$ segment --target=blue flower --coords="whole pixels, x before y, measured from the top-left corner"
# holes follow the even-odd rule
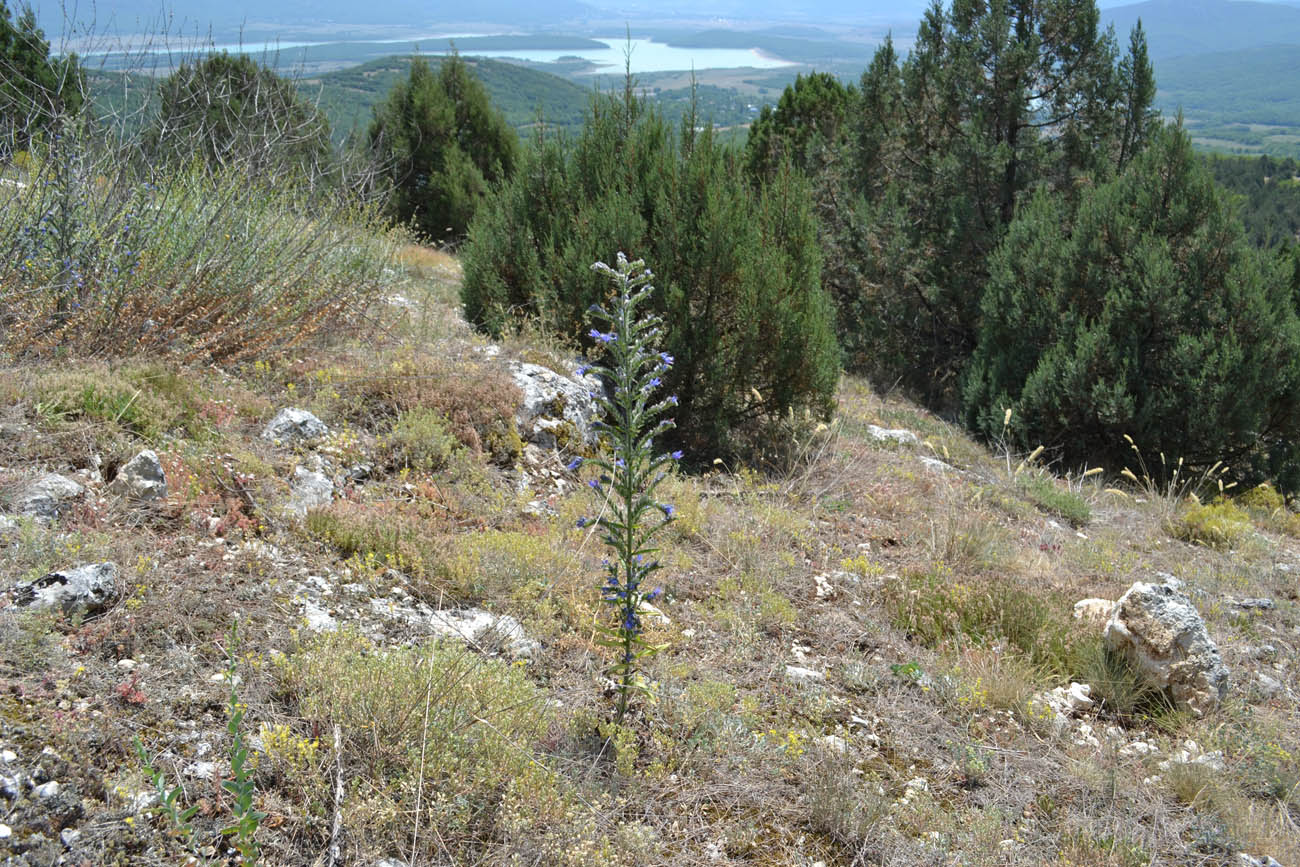
[[[657,377],[655,377],[650,380],[649,385],[652,388],[657,387],[661,385],[661,380]]]
[[[579,517],[576,522],[576,527],[580,529],[585,528],[588,523],[588,519],[585,517]]]
[[[663,587],[655,587],[645,596],[649,600],[653,600],[657,598],[662,595],[663,591]]]
[[[666,370],[671,367],[674,362],[674,357],[665,352],[660,353],[661,365],[661,369]]]
[[[566,469],[571,472],[576,470],[583,464],[583,458],[579,457],[576,457],[566,465]]]
[[[666,398],[665,402],[673,406],[678,406],[679,402],[676,395],[671,395]]]
[[[585,365],[578,367],[576,375],[581,378],[587,374],[589,367]]]
[[[597,328],[592,328],[589,332],[588,336],[597,341],[607,344],[616,340],[617,336],[615,332],[606,333],[600,332]]]
[[[660,508],[667,518],[672,518],[676,508],[670,504],[660,504]]]
[[[597,479],[592,479],[588,481],[588,486],[592,488],[593,490],[600,491],[600,483]]]
[[[677,450],[671,453],[671,457],[675,460],[680,461],[685,456],[682,450]]]

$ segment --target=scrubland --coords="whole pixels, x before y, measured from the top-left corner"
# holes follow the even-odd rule
[[[86,619],[10,611],[0,613],[0,745],[14,754],[3,771],[62,785],[52,798],[23,786],[0,802],[10,864],[227,864],[240,780],[253,795],[252,841],[260,864],[779,865],[1237,864],[1240,853],[1300,863],[1300,699],[1294,659],[1300,640],[1300,521],[1273,492],[1166,483],[1160,456],[1135,453],[1133,478],[1063,468],[983,446],[935,415],[851,376],[841,381],[831,422],[789,418],[780,467],[753,468],[722,460],[668,479],[660,491],[678,518],[660,538],[663,594],[646,630],[667,648],[644,663],[650,694],[614,725],[606,653],[593,640],[608,611],[599,598],[601,544],[576,522],[593,508],[584,472],[564,468],[585,447],[571,440],[552,452],[523,444],[514,419],[519,396],[503,364],[513,358],[572,373],[575,350],[523,328],[491,348],[459,318],[457,260],[409,245],[376,283],[352,328],[325,327],[281,352],[200,365],[163,345],[113,361],[93,351],[32,364],[13,357],[0,374],[0,502],[39,470],[79,477],[90,491],[48,525],[21,519],[0,546],[5,585],[83,563],[118,563],[120,596],[104,614]],[[1183,580],[1232,674],[1227,701],[1201,718],[1176,710],[1103,648],[1101,624],[1072,617],[1076,600],[1116,597],[1162,572]],[[434,640],[424,612],[474,608],[516,618],[535,646],[513,654],[503,642]],[[142,447],[155,450],[167,474],[168,498],[143,506],[110,495],[103,482]],[[314,461],[340,478],[332,500],[299,517],[284,511],[295,467]],[[312,444],[270,443],[258,433],[286,405],[313,411],[331,432]],[[1060,725],[1033,696],[1072,682],[1088,683],[1095,706]],[[232,773],[231,746],[247,746],[247,771]]]

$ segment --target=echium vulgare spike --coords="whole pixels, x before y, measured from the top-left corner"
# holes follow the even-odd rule
[[[677,404],[675,396],[659,397],[660,377],[672,366],[672,357],[657,350],[653,343],[662,330],[660,318],[641,309],[652,295],[651,274],[642,261],[630,261],[619,252],[615,268],[598,261],[591,268],[610,277],[616,296],[607,308],[595,304],[588,312],[595,325],[588,335],[603,348],[602,362],[588,365],[585,371],[600,377],[610,387],[595,400],[605,419],[601,429],[609,446],[599,456],[585,460],[600,469],[589,485],[602,501],[596,519],[579,519],[579,528],[594,524],[612,555],[602,563],[605,574],[601,597],[612,607],[611,625],[600,626],[600,643],[616,652],[608,671],[618,690],[617,723],[626,715],[631,697],[648,689],[639,673],[639,661],[663,648],[645,641],[642,621],[643,605],[661,593],[649,580],[661,568],[651,541],[657,532],[674,519],[674,506],[657,501],[655,492],[669,468],[683,457],[682,452],[656,453],[653,440],[676,425],[664,414]]]

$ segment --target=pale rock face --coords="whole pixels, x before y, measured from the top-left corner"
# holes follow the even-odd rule
[[[286,508],[289,513],[300,518],[305,517],[309,510],[327,505],[332,501],[334,490],[333,482],[322,473],[309,470],[302,466],[297,466],[291,484],[291,496]]]
[[[516,361],[509,364],[513,381],[523,394],[523,400],[516,414],[516,421],[521,437],[526,441],[548,448],[554,448],[559,444],[557,434],[568,426],[568,435],[586,445],[593,445],[597,439],[591,424],[598,418],[598,408],[590,393],[600,391],[601,385],[593,375],[578,379],[563,376],[543,366]]]
[[[1115,605],[1113,600],[1098,598],[1088,598],[1075,603],[1073,610],[1073,618],[1091,624],[1102,625],[1106,623],[1110,617]]]
[[[45,473],[25,484],[12,499],[12,507],[17,514],[44,520],[55,518],[65,509],[69,501],[82,495],[86,489],[80,484],[59,474]]]
[[[787,679],[795,683],[802,684],[812,684],[824,682],[825,677],[821,672],[801,666],[787,665],[785,668],[785,675]]]
[[[887,429],[874,425],[868,425],[868,433],[875,440],[879,442],[892,442],[900,444],[916,444],[918,440],[917,434],[905,429]]]
[[[1110,650],[1126,655],[1152,686],[1168,690],[1177,707],[1190,710],[1199,716],[1217,706],[1227,693],[1229,675],[1215,643],[1209,635],[1204,622],[1188,597],[1172,582],[1157,584],[1140,582],[1133,585],[1117,602],[1105,629],[1105,643]]]
[[[109,487],[111,493],[138,501],[166,500],[168,490],[164,470],[155,452],[151,450],[143,450],[120,468],[116,477]]]
[[[13,606],[33,610],[61,609],[65,614],[96,614],[105,610],[117,596],[117,566],[110,561],[50,573],[34,581],[20,583],[10,590],[10,598]]]
[[[330,429],[317,417],[309,411],[296,408],[284,408],[267,425],[260,436],[265,440],[282,442],[286,444],[301,440],[311,440],[326,435]]]

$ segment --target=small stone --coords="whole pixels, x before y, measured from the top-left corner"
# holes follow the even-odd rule
[[[825,735],[819,739],[820,743],[828,749],[842,755],[848,752],[848,744],[843,738],[836,735]]]
[[[39,800],[47,800],[56,797],[60,791],[60,785],[57,781],[51,780],[35,787],[32,792]]]
[[[955,469],[949,464],[939,459],[927,456],[922,456],[918,459],[929,470],[940,473],[946,473]]]
[[[81,832],[79,829],[65,828],[60,833],[60,839],[63,844],[69,848],[73,847],[81,836]]]
[[[46,520],[55,518],[65,509],[68,502],[82,495],[86,490],[81,484],[58,474],[46,473],[26,483],[12,498],[12,508],[20,515]]]
[[[639,606],[638,611],[639,615],[644,619],[653,621],[662,626],[667,626],[671,625],[671,619],[661,610],[656,606],[646,601],[642,601]]]
[[[136,661],[130,658],[122,658],[117,663],[118,668],[128,672],[134,669],[137,665]]]
[[[260,436],[266,440],[288,443],[303,440],[312,440],[326,435],[330,429],[317,417],[309,411],[296,408],[284,408],[266,426]]]
[[[818,671],[800,666],[786,665],[785,670],[785,675],[787,679],[795,683],[804,684],[820,683],[825,680],[825,675]]]
[[[1271,610],[1275,607],[1275,603],[1272,598],[1263,597],[1259,598],[1246,598],[1229,600],[1229,604],[1237,608],[1245,610]]]
[[[8,839],[12,837],[12,828],[6,824],[0,823],[0,840]]]
[[[1256,679],[1257,683],[1257,687],[1261,696],[1267,700],[1272,698],[1283,692],[1284,686],[1280,681],[1264,673],[1258,673]]]
[[[540,365],[516,361],[511,361],[509,367],[513,381],[521,393],[521,402],[516,413],[516,424],[523,439],[547,449],[555,449],[566,445],[562,440],[566,432],[574,441],[590,445],[595,445],[595,432],[592,426],[600,414],[592,394],[601,385],[593,375],[580,379],[566,377]]]
[[[109,487],[109,491],[115,495],[139,501],[166,500],[168,490],[164,470],[155,452],[151,450],[145,450],[139,453],[120,468],[116,477]]]
[[[835,587],[831,582],[828,575],[823,574],[813,575],[815,588],[816,598],[821,599],[828,599],[833,597],[835,593]]]
[[[879,442],[892,442],[900,444],[914,444],[918,442],[918,438],[916,434],[908,430],[902,429],[887,429],[874,425],[868,425],[868,433],[875,440]]]
[[[1167,770],[1176,765],[1202,765],[1214,771],[1221,771],[1225,769],[1224,755],[1222,751],[1218,750],[1207,753],[1194,741],[1189,739],[1184,741],[1183,747],[1171,754],[1170,758],[1158,764],[1161,770]]]
[[[190,777],[198,779],[211,779],[215,776],[217,768],[216,762],[210,761],[196,761],[185,765],[182,769],[182,773]]]
[[[15,607],[42,610],[58,608],[70,616],[76,614],[91,615],[103,612],[117,597],[117,566],[110,561],[50,573],[34,581],[17,584],[10,590],[10,599]]]
[[[1238,863],[1239,867],[1283,867],[1283,865],[1270,856],[1256,857],[1244,852],[1238,854]]]
[[[136,814],[142,813],[157,804],[160,799],[156,791],[141,790],[125,798],[127,806],[131,813]]]
[[[17,753],[10,749],[5,749],[0,752],[0,761],[7,763],[11,763],[16,761],[18,757]]]

